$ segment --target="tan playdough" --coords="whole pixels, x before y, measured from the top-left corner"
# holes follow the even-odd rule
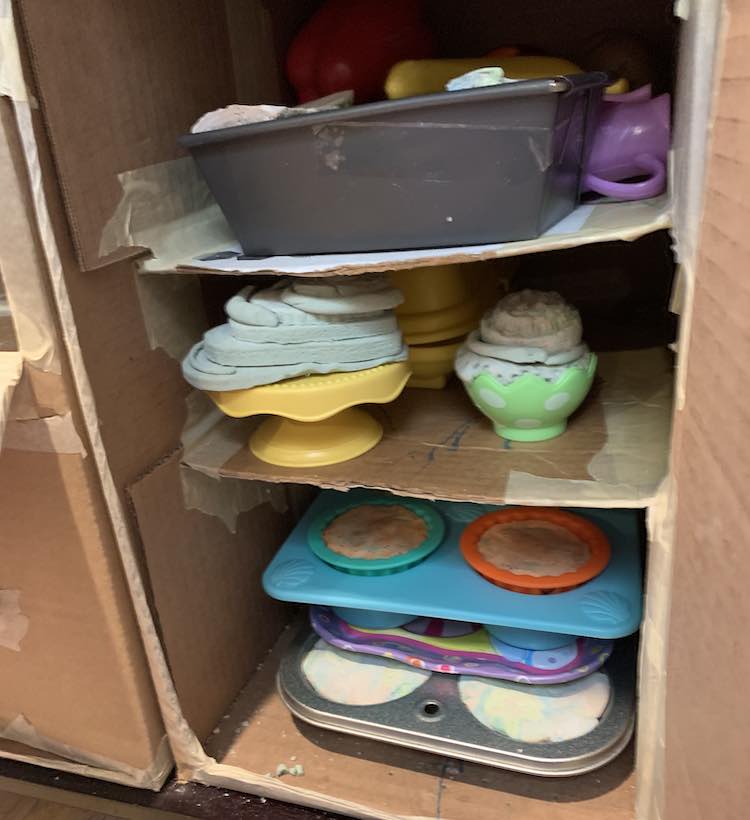
[[[552,577],[575,571],[587,563],[592,555],[587,544],[565,528],[543,520],[524,520],[493,525],[483,533],[478,542],[478,551],[484,559],[496,567],[517,574],[538,577]]]
[[[391,558],[408,552],[420,546],[428,536],[427,524],[420,516],[403,506],[397,505],[369,505],[365,504],[347,511],[333,520],[323,532],[323,539],[327,547],[334,552],[352,558],[367,560]]]

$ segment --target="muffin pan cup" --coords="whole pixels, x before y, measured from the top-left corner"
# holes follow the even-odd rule
[[[590,521],[559,509],[543,507],[530,508],[512,507],[485,514],[472,522],[463,531],[460,538],[460,546],[464,559],[481,575],[492,583],[515,592],[530,594],[557,594],[577,587],[594,578],[605,569],[610,559],[611,551],[609,543],[603,531]],[[535,576],[512,572],[496,566],[483,557],[479,548],[480,538],[495,525],[537,521],[558,526],[585,543],[591,555],[584,565],[573,571],[553,576]]]
[[[319,558],[336,569],[353,575],[368,576],[388,575],[406,570],[420,563],[442,543],[445,533],[445,526],[441,515],[435,508],[423,502],[411,499],[388,496],[374,496],[363,501],[342,500],[342,504],[327,509],[314,517],[310,523],[308,531],[308,542],[311,550]],[[325,530],[334,520],[343,514],[358,507],[371,506],[395,506],[405,508],[421,518],[427,529],[427,536],[419,546],[401,555],[382,559],[362,559],[350,557],[334,551],[327,546],[324,537]]]

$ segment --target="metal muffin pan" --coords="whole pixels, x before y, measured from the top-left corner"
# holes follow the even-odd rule
[[[312,688],[301,669],[302,660],[319,638],[307,625],[301,629],[281,662],[277,678],[279,693],[287,708],[301,720],[319,727],[432,753],[525,773],[550,777],[572,776],[592,771],[611,761],[626,747],[633,733],[635,708],[635,659],[633,641],[619,641],[612,657],[602,669],[609,677],[611,685],[610,701],[596,728],[575,740],[553,743],[522,743],[484,726],[465,708],[458,691],[459,676],[436,672],[410,695],[383,704],[368,706],[350,706],[338,704],[323,698]],[[507,684],[515,688],[526,688],[526,684]]]

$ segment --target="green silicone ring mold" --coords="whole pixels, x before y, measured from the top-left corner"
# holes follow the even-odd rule
[[[406,498],[384,498],[374,493],[372,497],[360,496],[357,501],[339,505],[315,517],[308,528],[307,538],[310,549],[319,558],[336,569],[355,575],[374,576],[397,573],[408,569],[420,563],[441,545],[445,534],[445,524],[440,514],[434,508],[415,500]],[[368,505],[397,506],[406,508],[420,517],[427,526],[427,537],[418,547],[402,555],[383,559],[357,559],[342,555],[329,549],[323,538],[323,532],[333,520],[351,509]]]

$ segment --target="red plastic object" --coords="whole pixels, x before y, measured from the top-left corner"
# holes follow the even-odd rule
[[[357,104],[384,98],[383,85],[388,72],[397,61],[433,57],[435,50],[434,36],[423,20],[424,0],[327,0],[296,35],[287,54],[287,75],[301,103],[339,91],[352,89]]]

